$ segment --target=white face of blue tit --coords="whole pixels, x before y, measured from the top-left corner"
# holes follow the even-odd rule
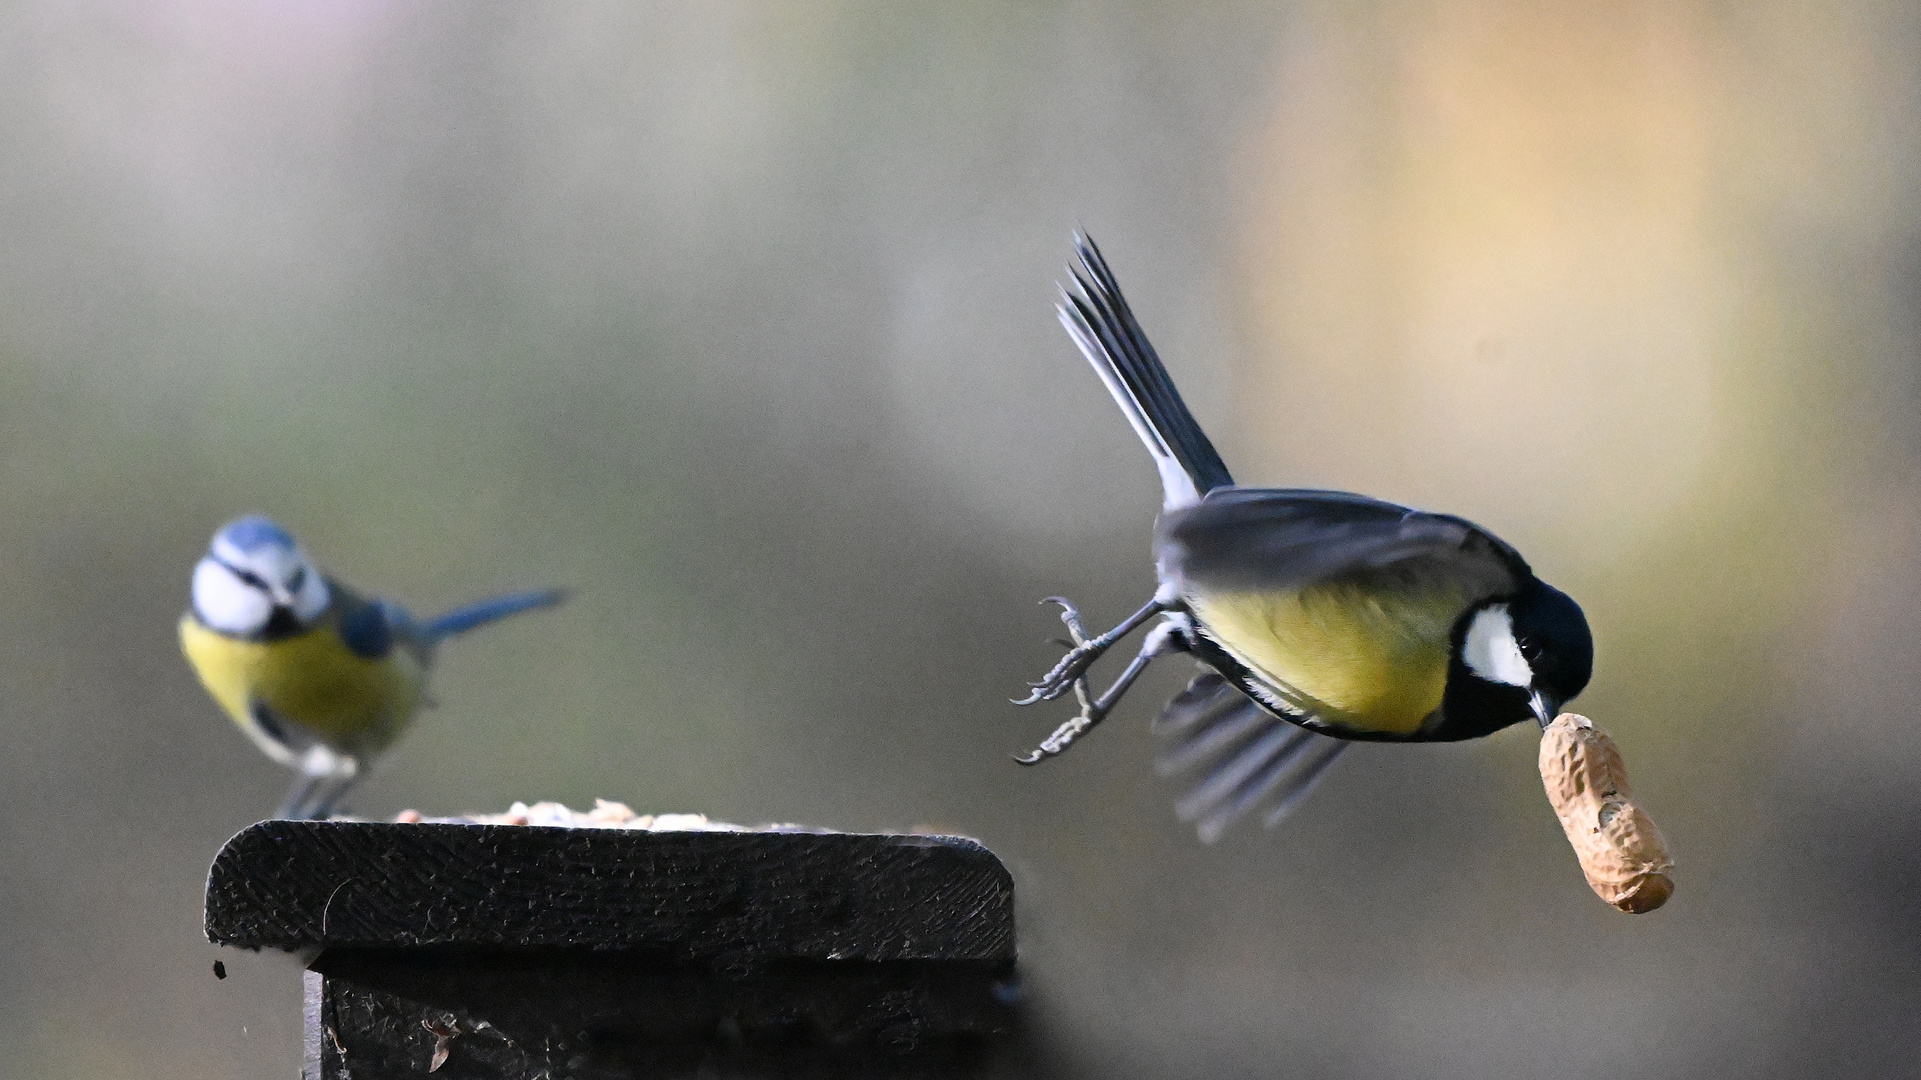
[[[227,634],[250,635],[265,631],[278,610],[287,612],[298,625],[309,623],[325,611],[331,599],[324,579],[290,535],[263,517],[246,517],[226,525],[215,536],[209,551],[196,566],[192,585],[193,607],[198,618],[209,627]]]
[[[1469,670],[1481,678],[1490,682],[1526,688],[1533,684],[1533,672],[1515,637],[1511,614],[1507,604],[1494,604],[1475,613],[1466,633],[1462,649],[1462,661]]]

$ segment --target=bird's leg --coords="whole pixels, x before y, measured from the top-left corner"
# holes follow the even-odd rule
[[[304,820],[305,816],[302,812],[309,802],[325,775],[309,773],[303,770],[295,779],[280,807],[273,815],[274,819]]]
[[[301,773],[275,817],[294,820],[324,820],[333,806],[358,777],[358,760],[350,755],[341,754],[320,743],[309,747],[296,766]]]
[[[359,780],[359,773],[355,759],[348,757],[342,759],[344,767],[334,773],[329,779],[330,783],[309,805],[302,816],[307,820],[323,821],[328,819],[341,798]]]
[[[1040,680],[1029,685],[1033,688],[1028,697],[1013,701],[1018,705],[1028,705],[1060,697],[1084,677],[1089,667],[1115,643],[1153,617],[1169,609],[1173,602],[1157,594],[1153,600],[1113,629],[1094,638],[1086,637],[1079,613],[1072,603],[1061,597],[1050,597],[1041,602],[1058,604],[1062,609],[1061,617],[1073,637],[1073,648]]]
[[[1080,713],[1060,726],[1033,751],[1025,755],[1016,755],[1015,760],[1021,764],[1032,765],[1045,758],[1061,754],[1077,739],[1107,716],[1153,659],[1166,653],[1183,650],[1186,646],[1180,635],[1185,623],[1177,618],[1169,618],[1158,625],[1146,636],[1140,651],[1109,688],[1096,699],[1090,696],[1084,672],[1077,676],[1070,684],[1081,706]],[[1070,622],[1069,627],[1080,638],[1076,625]]]

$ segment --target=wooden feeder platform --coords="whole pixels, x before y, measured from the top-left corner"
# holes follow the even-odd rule
[[[437,1080],[623,1080],[662,1077],[995,1077],[1023,1072],[1011,878],[994,854],[972,840],[944,836],[786,831],[674,831],[450,823],[317,822],[274,820],[252,825],[229,840],[213,863],[206,894],[206,935],[219,945],[287,951],[306,962],[303,1080],[375,1080],[432,1075]]]

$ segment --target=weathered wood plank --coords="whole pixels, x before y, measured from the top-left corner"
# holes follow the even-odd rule
[[[727,976],[702,965],[654,963],[619,954],[420,950],[328,950],[308,974],[311,1080],[433,1075],[456,1080],[649,1080],[653,1078],[963,1078],[1029,1074],[1020,1064],[1021,1015],[1005,1001],[1007,968],[974,962],[798,962],[772,965],[751,975]]]
[[[752,963],[787,960],[895,961],[946,960],[1009,963],[1015,958],[1012,879],[991,852],[969,840],[948,837],[794,832],[672,832],[466,824],[267,821],[249,827],[228,841],[213,863],[207,890],[206,932],[214,942],[256,949],[457,947],[582,949],[642,953],[678,960],[740,959]]]

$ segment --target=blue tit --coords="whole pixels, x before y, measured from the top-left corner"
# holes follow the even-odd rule
[[[421,624],[396,603],[362,597],[321,573],[290,534],[263,516],[247,516],[228,523],[218,531],[192,574],[191,606],[178,624],[183,652],[208,692],[265,754],[299,774],[278,817],[323,819],[374,756],[391,746],[426,699],[423,684],[436,647],[443,639],[513,614],[556,604],[564,594],[556,590],[516,593],[468,605]]]
[[[1054,597],[1074,638],[1070,650],[1019,705],[1055,699],[1072,690],[1082,709],[1020,761],[1028,764],[1058,754],[1104,718],[1154,657],[1182,651],[1198,660],[1204,672],[1170,702],[1157,726],[1175,736],[1162,771],[1204,770],[1201,781],[1176,809],[1210,841],[1239,818],[1259,808],[1271,825],[1287,813],[1353,741],[1426,742],[1477,738],[1532,718],[1544,726],[1590,679],[1594,649],[1584,614],[1571,598],[1540,580],[1515,548],[1473,522],[1338,491],[1240,488],[1192,416],[1091,239],[1077,235],[1078,267],[1058,309],[1062,322],[1154,458],[1165,494],[1153,542],[1159,587],[1151,601],[1111,631],[1089,638],[1073,605]],[[1088,690],[1087,668],[1117,641],[1152,621],[1139,652],[1105,693]]]

